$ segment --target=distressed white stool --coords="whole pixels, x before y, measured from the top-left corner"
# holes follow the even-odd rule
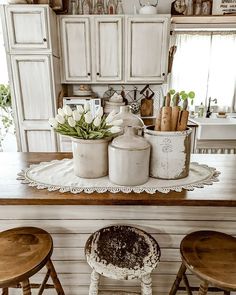
[[[160,247],[153,237],[144,231],[134,227],[123,225],[116,225],[100,229],[91,235],[87,241],[85,247],[85,254],[87,258],[87,261],[93,270],[91,276],[91,281],[89,291],[89,295],[97,295],[100,275],[113,279],[122,280],[126,280],[139,279],[141,282],[141,295],[152,295],[152,284],[151,273],[156,267],[160,259]],[[128,292],[122,292],[118,294],[128,294]]]

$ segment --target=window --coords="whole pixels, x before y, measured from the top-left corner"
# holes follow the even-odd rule
[[[173,88],[177,90],[195,91],[196,95],[195,102],[194,100],[195,105],[200,105],[201,102],[206,103],[209,97],[216,98],[218,102],[217,105],[221,107],[226,107],[228,111],[231,110],[236,110],[235,103],[236,79],[236,32],[205,32],[176,32],[176,40],[177,50],[174,59],[170,85]]]

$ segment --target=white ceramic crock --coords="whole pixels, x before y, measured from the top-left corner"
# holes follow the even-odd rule
[[[84,178],[97,178],[105,176],[108,174],[108,145],[111,138],[107,138],[99,140],[88,140],[72,138],[73,161],[74,165],[74,169],[75,175]]]
[[[145,139],[135,134],[135,128],[128,127],[124,135],[115,138],[109,146],[109,177],[111,182],[118,185],[127,186],[132,186],[139,185],[143,184],[148,181],[149,177],[150,145]]]
[[[166,179],[178,179],[183,178],[188,176],[189,172],[190,157],[191,147],[191,133],[193,131],[189,128],[185,131],[176,131],[170,132],[158,131],[154,131],[154,125],[146,128],[144,132],[144,136],[148,141],[151,145],[150,172],[150,176],[155,178]]]

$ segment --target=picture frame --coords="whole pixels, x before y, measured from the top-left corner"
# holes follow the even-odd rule
[[[228,1],[222,0],[213,0],[212,11],[212,15],[223,15],[232,14],[236,14],[236,1],[234,0],[226,0]]]

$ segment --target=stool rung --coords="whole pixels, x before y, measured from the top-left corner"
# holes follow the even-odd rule
[[[223,290],[215,287],[208,287],[208,291],[213,292],[223,292]],[[190,287],[191,291],[199,291],[199,287]],[[179,288],[178,286],[178,290],[182,291],[186,291],[186,287],[184,287],[180,286]]]
[[[31,283],[30,286],[31,290],[32,289],[40,288],[41,284]],[[50,284],[46,284],[45,287],[45,289],[49,289],[54,288],[54,285]],[[18,285],[9,286],[9,288],[22,288],[21,284],[16,284]]]
[[[106,290],[102,291],[102,290],[97,294],[102,295],[113,295],[111,294],[120,295],[139,295],[142,293],[138,292],[128,292],[116,290],[115,291],[113,290]]]

